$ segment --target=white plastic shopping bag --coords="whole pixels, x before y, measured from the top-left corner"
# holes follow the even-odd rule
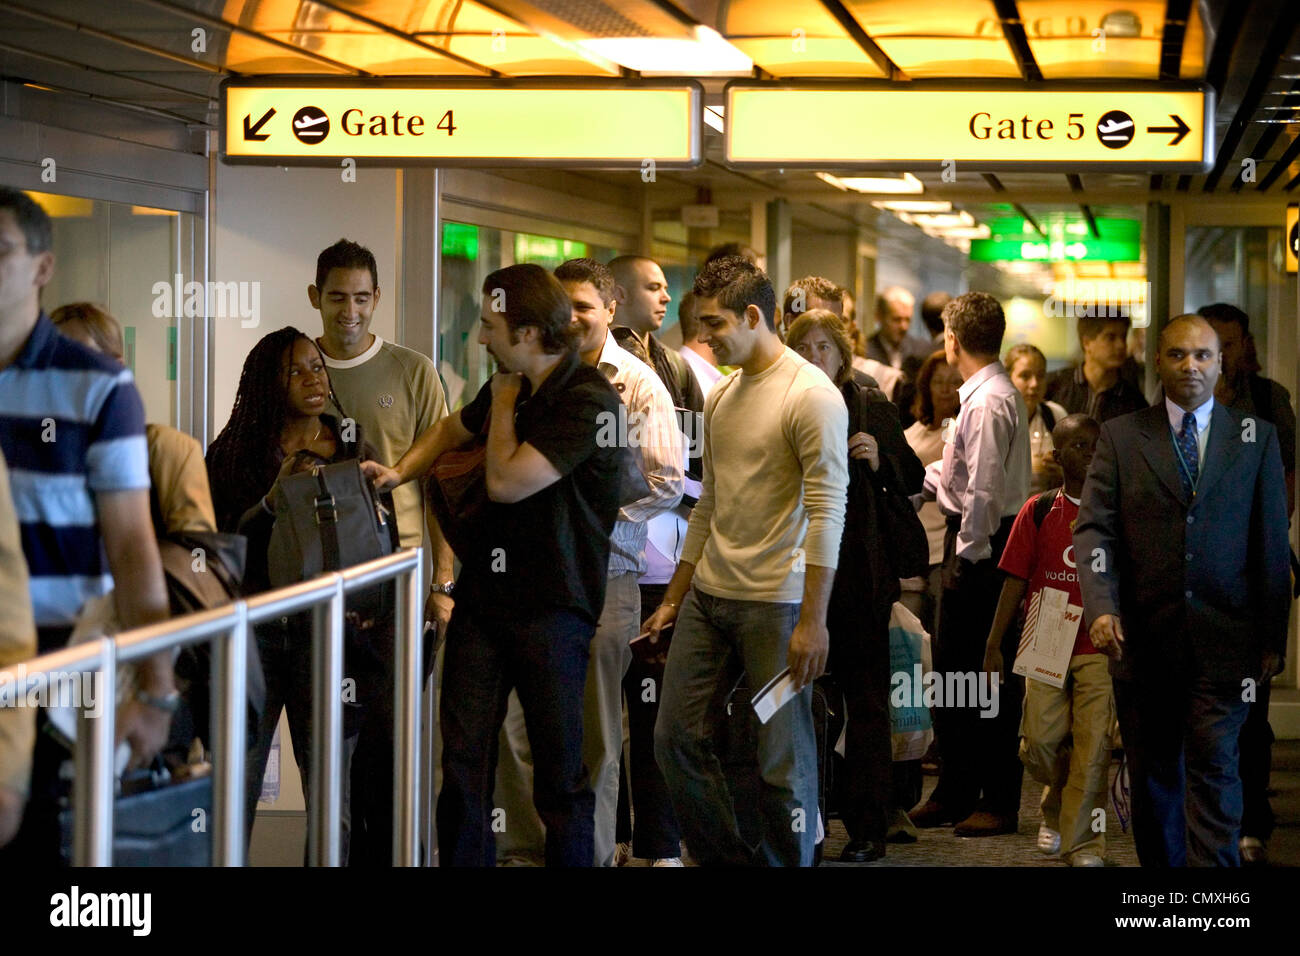
[[[933,738],[932,716],[923,701],[924,676],[932,669],[931,638],[915,615],[900,603],[894,602],[891,611],[889,630],[891,674],[890,709],[893,761],[919,760],[925,753]]]

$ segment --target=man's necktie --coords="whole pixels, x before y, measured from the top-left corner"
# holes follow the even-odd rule
[[[1193,412],[1184,412],[1181,430],[1178,435],[1178,443],[1182,466],[1180,470],[1188,497],[1193,497],[1199,471],[1199,456],[1196,421]]]

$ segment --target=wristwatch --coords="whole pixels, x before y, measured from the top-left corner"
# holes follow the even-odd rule
[[[181,699],[179,691],[174,690],[164,697],[158,697],[150,694],[140,688],[134,698],[139,702],[174,715],[179,709]]]
[[[430,588],[430,593],[437,593],[449,596],[452,595],[455,585],[453,581],[439,583],[431,583]]]

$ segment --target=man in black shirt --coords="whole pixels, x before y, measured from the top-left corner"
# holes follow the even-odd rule
[[[1089,315],[1078,317],[1077,328],[1084,359],[1079,365],[1066,367],[1055,374],[1049,381],[1046,398],[1061,404],[1070,414],[1083,413],[1102,423],[1115,417],[1146,408],[1148,404],[1143,394],[1121,375],[1121,369],[1128,357],[1126,339],[1131,324],[1127,315]]]
[[[547,865],[591,866],[594,802],[582,761],[583,697],[589,646],[604,603],[609,540],[618,512],[620,447],[601,447],[596,440],[602,422],[615,420],[621,399],[599,371],[581,362],[568,332],[573,308],[562,286],[540,265],[515,265],[491,273],[484,282],[479,340],[502,367],[469,405],[426,430],[392,470],[371,462],[365,467],[381,489],[424,475],[441,455],[486,433],[485,480],[488,502],[468,516],[455,539],[462,541],[455,607],[448,630],[442,689],[443,783],[437,806],[438,842],[443,865],[494,866],[493,827],[498,825],[491,802],[497,742],[510,689],[517,690],[525,715],[534,761],[534,804],[546,828]]]

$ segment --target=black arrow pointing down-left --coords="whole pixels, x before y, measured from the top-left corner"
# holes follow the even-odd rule
[[[243,121],[245,141],[264,141],[268,139],[270,134],[259,132],[262,128],[272,117],[276,112],[276,108],[271,108],[254,124],[250,125],[251,114],[246,114]]]

